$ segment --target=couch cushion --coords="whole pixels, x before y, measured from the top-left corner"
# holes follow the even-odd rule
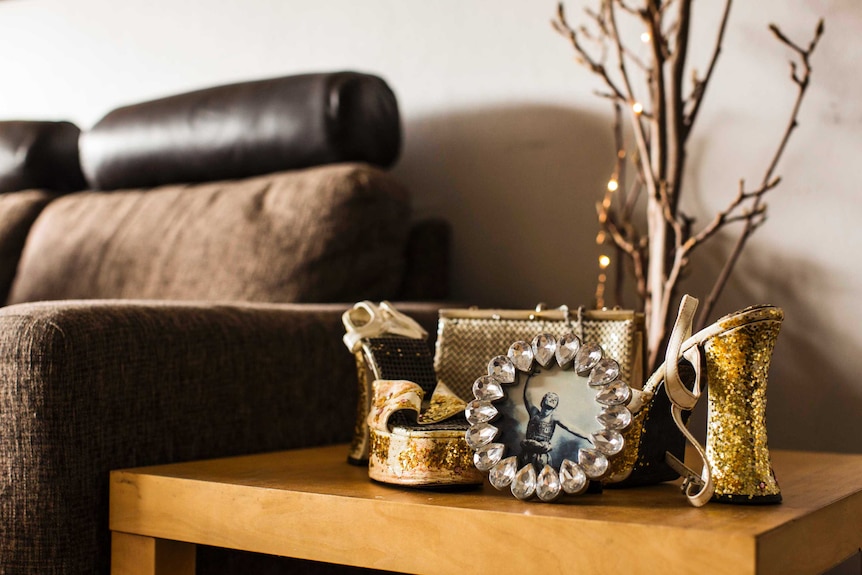
[[[396,98],[387,84],[380,77],[352,72],[338,72],[291,76],[215,87],[122,107],[110,112],[81,137],[81,161],[91,188],[104,190],[239,178],[336,162],[364,162],[383,167],[391,165],[399,155],[401,140],[400,121]]]
[[[80,130],[76,125],[65,121],[19,121],[0,121],[0,192],[7,192],[38,188],[46,189],[57,192],[66,192],[84,189],[86,185],[79,162],[78,145]]]
[[[349,301],[395,297],[403,274],[409,210],[407,191],[384,172],[365,165],[345,164],[279,173],[243,180],[110,193],[85,192],[63,196],[48,205],[31,230],[9,298],[9,303],[60,299],[121,298],[295,302]]]
[[[0,194],[0,301],[5,301],[12,283],[27,236],[33,223],[44,208],[55,196],[50,193],[39,190],[27,190],[18,192]]]

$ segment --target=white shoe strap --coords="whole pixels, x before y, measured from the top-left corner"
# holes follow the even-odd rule
[[[395,309],[389,302],[383,301],[379,307],[368,300],[356,303],[353,308],[342,315],[342,321],[346,330],[343,341],[348,349],[354,353],[361,349],[361,339],[377,337],[384,335],[399,335],[414,339],[422,339],[427,338],[427,332],[416,321]]]
[[[673,420],[680,431],[696,450],[702,462],[702,471],[699,477],[671,454],[667,454],[669,464],[684,477],[683,490],[690,503],[697,508],[705,505],[712,497],[714,490],[711,472],[704,449],[689,431],[682,419],[682,411],[694,409],[702,393],[701,384],[702,378],[701,357],[698,345],[693,345],[683,352],[683,343],[691,337],[693,318],[698,305],[698,300],[685,294],[681,301],[678,315],[668,345],[665,364],[665,388],[672,404],[671,409]],[[684,357],[693,366],[695,376],[691,391],[683,383],[679,374],[679,362]]]
[[[667,453],[667,461],[683,478],[682,488],[690,504],[695,507],[701,507],[711,500],[714,490],[714,485],[710,468],[706,458],[704,449],[688,430],[682,419],[682,410],[676,406],[671,406],[672,417],[677,426],[685,437],[694,447],[702,462],[702,469],[699,477],[690,469],[684,465],[671,454]]]
[[[681,352],[683,343],[691,336],[693,318],[698,305],[698,300],[685,294],[681,301],[677,318],[670,336],[666,352],[665,369],[665,384],[668,396],[674,405],[684,410],[691,410],[696,404],[700,396],[700,379],[696,377],[694,389],[690,391],[683,383],[679,375],[679,362],[682,356]],[[699,371],[699,366],[694,367]]]

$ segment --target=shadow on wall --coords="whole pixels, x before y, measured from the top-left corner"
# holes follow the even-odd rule
[[[453,232],[452,298],[485,306],[534,307],[539,301],[552,305],[592,305],[597,271],[595,237],[598,230],[595,207],[613,167],[612,119],[565,107],[526,105],[522,106],[453,111],[438,115],[405,119],[405,151],[394,173],[412,189],[417,217],[441,216],[452,222]]]
[[[717,305],[711,321],[727,313],[758,303],[770,303],[783,307],[785,318],[774,351],[767,392],[767,426],[770,448],[862,453],[862,394],[857,381],[862,370],[862,359],[849,332],[853,327],[833,320],[838,315],[826,307],[830,304],[814,294],[828,293],[830,272],[815,261],[804,260],[761,243],[752,243],[746,248],[731,279]],[[708,279],[715,277],[730,245],[726,244],[706,247],[695,277],[683,287],[695,293],[706,293]],[[705,429],[705,416],[699,404],[693,429]],[[794,270],[793,281],[787,281],[788,270]]]
[[[454,225],[453,298],[478,305],[531,307],[540,301],[553,305],[592,305],[597,274],[595,236],[598,231],[594,207],[613,167],[611,119],[561,107],[522,106],[451,113],[406,119],[406,150],[395,172],[413,191],[417,216],[443,216]],[[811,295],[828,292],[829,270],[762,242],[752,242],[746,249],[711,319],[755,303],[773,303],[785,309],[786,317],[775,351],[768,391],[768,424],[771,447],[860,452],[862,398],[855,380],[862,371],[862,354],[851,348],[853,340],[846,332],[850,329],[823,312],[826,303]],[[702,247],[690,276],[680,288],[703,298],[729,250],[729,237]],[[693,429],[705,429],[704,414],[697,413]],[[789,282],[784,273],[789,270],[807,270]]]

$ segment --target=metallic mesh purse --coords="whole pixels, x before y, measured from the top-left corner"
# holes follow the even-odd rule
[[[547,333],[558,337],[571,332],[582,339],[598,343],[610,357],[619,363],[621,376],[634,390],[641,389],[644,379],[644,315],[628,310],[571,310],[566,307],[547,309],[539,306],[534,310],[477,309],[473,308],[440,310],[434,364],[437,379],[465,401],[473,400],[472,387],[477,374],[484,371],[490,359],[506,352],[511,342],[522,340],[530,341],[537,333]],[[606,483],[617,483],[629,479],[638,462],[643,423],[649,409],[640,409],[624,434],[626,447],[620,455],[614,459]]]
[[[472,385],[477,373],[483,371],[489,359],[505,351],[511,341],[530,340],[537,333],[548,333],[558,336],[571,332],[583,339],[599,343],[608,354],[620,364],[623,378],[635,387],[640,387],[644,379],[643,335],[644,325],[643,315],[627,310],[570,310],[564,307],[545,310],[540,305],[536,310],[468,309],[440,309],[434,364],[437,379],[442,381],[457,395],[466,401],[472,400]]]

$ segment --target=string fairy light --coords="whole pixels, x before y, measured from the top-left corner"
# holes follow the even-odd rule
[[[596,301],[596,308],[601,309],[605,307],[605,302],[604,297],[607,280],[607,275],[605,271],[611,263],[610,257],[605,254],[601,254],[598,259],[600,271],[598,276],[598,280],[595,297]]]
[[[600,269],[605,270],[609,266],[611,261],[610,257],[604,254],[603,254],[599,256],[599,263]]]
[[[599,267],[595,297],[596,307],[600,309],[606,306],[604,297],[607,280],[607,274],[605,270],[611,265],[611,259],[607,254],[601,254],[598,259]],[[602,208],[599,212],[599,220],[600,224],[605,224],[612,201],[612,194],[618,190],[620,185],[618,173],[615,171],[608,180],[603,200],[601,204]],[[600,246],[606,243],[608,238],[604,229],[600,229],[596,237],[596,243]]]

